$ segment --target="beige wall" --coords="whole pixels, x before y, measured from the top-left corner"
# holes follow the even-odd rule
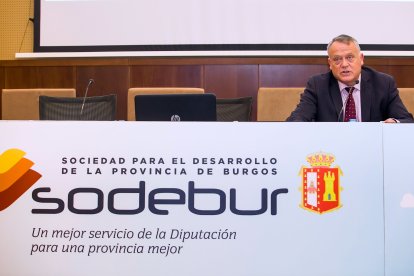
[[[15,59],[15,54],[19,52],[33,52],[33,23],[29,21],[29,17],[33,17],[33,0],[0,0],[0,60],[10,60]],[[25,34],[26,25],[28,27]]]

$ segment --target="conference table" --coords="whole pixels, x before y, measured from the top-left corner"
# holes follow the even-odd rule
[[[411,174],[414,151],[414,124],[354,123],[198,122],[150,122],[0,121],[0,267],[3,275],[302,275],[414,275],[413,259],[414,255],[414,185]]]

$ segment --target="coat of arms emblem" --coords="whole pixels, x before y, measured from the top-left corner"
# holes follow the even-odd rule
[[[302,166],[299,174],[302,176],[302,183],[300,189],[302,193],[302,198],[301,207],[307,210],[321,214],[326,212],[335,210],[342,207],[340,200],[341,199],[340,194],[342,187],[340,187],[340,178],[342,172],[339,166],[331,167],[335,160],[335,156],[334,155],[321,152],[312,154],[307,157],[307,161],[311,167]]]

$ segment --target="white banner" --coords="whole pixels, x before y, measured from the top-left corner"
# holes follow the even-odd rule
[[[412,159],[414,155],[414,149],[413,145],[414,137],[414,124],[395,125],[386,125],[384,128],[384,175],[385,185],[384,189],[385,195],[385,219],[386,225],[385,229],[386,237],[385,241],[386,255],[386,275],[414,275],[414,268],[411,263],[414,257],[414,182],[411,174],[412,170]]]
[[[382,124],[288,123],[213,123],[97,122],[34,122],[1,121],[0,126],[0,242],[0,267],[3,275],[250,275],[384,275],[384,230]]]

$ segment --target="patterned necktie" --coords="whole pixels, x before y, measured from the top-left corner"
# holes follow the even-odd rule
[[[356,112],[355,103],[352,94],[354,90],[354,87],[347,87],[345,88],[348,93],[348,98],[346,103],[345,110],[344,122],[348,122],[351,120],[356,120]]]

